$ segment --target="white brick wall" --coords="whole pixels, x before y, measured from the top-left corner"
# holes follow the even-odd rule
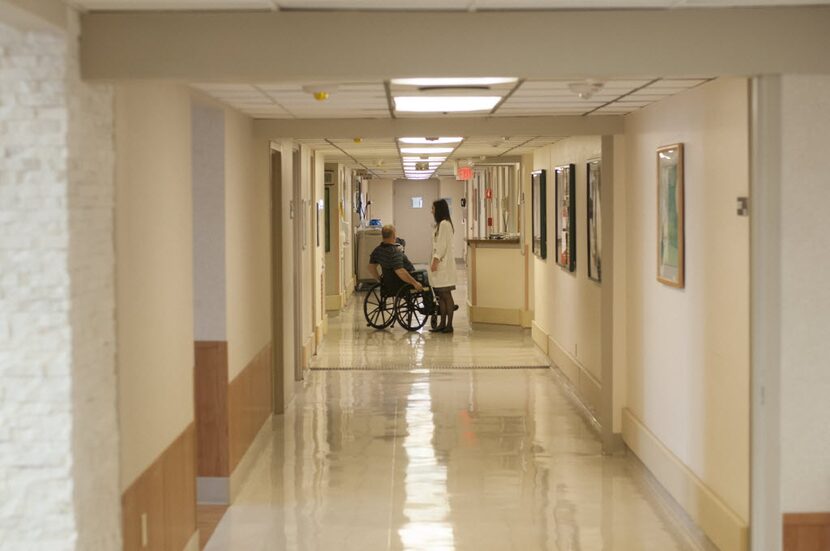
[[[68,117],[69,249],[72,342],[73,464],[75,515],[78,537],[76,549],[86,551],[109,551],[120,549],[120,501],[116,371],[115,367],[114,176],[115,171],[114,128],[114,93],[111,86],[82,83],[80,77],[78,45],[79,23],[77,15],[71,16],[66,72]]]
[[[0,24],[0,550],[114,550],[120,548],[117,436],[114,365],[112,92],[106,87],[82,85],[78,76],[76,43],[58,34],[24,33]]]

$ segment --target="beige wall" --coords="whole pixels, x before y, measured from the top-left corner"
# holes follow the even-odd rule
[[[300,205],[302,212],[301,222],[302,226],[302,232],[297,241],[302,247],[302,263],[300,284],[302,291],[302,314],[303,318],[302,337],[302,342],[304,346],[312,336],[314,324],[312,304],[313,296],[312,274],[313,264],[313,256],[316,252],[312,224],[315,215],[314,208],[314,183],[312,179],[312,149],[302,144],[300,148],[301,154],[301,176],[302,180],[301,191],[302,195]]]
[[[270,192],[268,180],[256,172],[258,153],[252,130],[252,119],[227,107],[224,112],[225,122],[225,266],[227,285],[227,329],[229,377],[232,381],[271,340],[270,229]]]
[[[43,31],[65,30],[69,25],[68,9],[65,3],[59,0],[0,0],[0,18],[20,29]],[[73,21],[78,15],[72,14]],[[73,26],[78,25],[73,22]]]
[[[826,205],[830,199],[828,141],[827,129],[830,125],[830,76],[785,76],[781,78],[782,163],[781,186],[781,293],[780,297],[781,325],[781,389],[780,397],[781,419],[781,505],[784,512],[830,512],[830,369],[827,342],[830,333],[830,288],[826,279],[830,271],[830,234],[826,217],[818,212],[817,205]]]
[[[121,460],[121,490],[126,489],[193,420],[193,315],[190,97],[187,89],[177,84],[123,84],[116,86],[116,203],[117,359]]]
[[[225,112],[223,107],[201,97],[194,97],[191,110],[192,131],[193,227],[194,321],[194,341],[227,341],[227,294],[225,244],[226,227],[225,174]]]
[[[735,210],[736,197],[748,194],[748,87],[745,79],[722,79],[650,106],[626,117],[626,192],[627,390],[627,406],[658,440],[746,522],[749,514],[749,389],[748,218],[738,217]],[[675,289],[656,282],[656,147],[680,142],[685,145],[686,265],[686,289]]]
[[[545,261],[534,256],[535,322],[566,353],[595,379],[601,382],[600,347],[600,285],[587,277],[587,250],[585,229],[587,225],[586,170],[586,160],[600,157],[601,141],[599,137],[576,137],[567,139],[541,149],[534,153],[534,169],[545,169],[547,181],[547,232],[548,252]],[[555,223],[555,187],[553,168],[570,163],[576,164],[576,250],[577,268],[572,274],[556,264]],[[530,199],[527,204],[530,209]]]
[[[394,224],[394,207],[393,180],[385,179],[375,179],[369,180],[368,195],[370,201],[372,202],[370,214],[370,218],[380,218],[383,224]]]

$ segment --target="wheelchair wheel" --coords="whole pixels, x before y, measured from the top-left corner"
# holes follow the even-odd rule
[[[400,289],[395,298],[395,313],[398,323],[403,327],[409,331],[416,331],[422,328],[426,323],[429,316],[429,310],[424,298],[424,293],[415,291],[411,285],[407,284]]]
[[[378,329],[383,329],[389,327],[395,320],[394,302],[393,297],[388,297],[383,294],[382,286],[379,282],[370,287],[364,300],[364,313],[368,326]]]

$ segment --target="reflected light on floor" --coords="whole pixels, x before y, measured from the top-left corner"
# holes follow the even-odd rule
[[[403,513],[408,521],[397,530],[404,550],[455,550],[455,541],[452,525],[448,522],[450,514],[450,506],[447,482],[447,466],[438,460],[434,446],[435,427],[430,390],[430,381],[414,382],[407,400],[405,415],[407,433],[403,445],[408,463],[406,470],[404,486],[405,498]]]

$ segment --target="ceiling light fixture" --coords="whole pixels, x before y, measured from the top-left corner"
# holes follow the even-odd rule
[[[463,141],[463,137],[404,137],[399,139],[400,142],[406,144],[442,144],[459,143]]]
[[[435,86],[487,86],[503,84],[511,84],[516,83],[519,79],[512,77],[478,77],[474,78],[408,78],[392,79],[391,83],[395,85],[408,86],[428,87]]]
[[[400,96],[394,98],[396,111],[401,112],[436,113],[489,111],[502,100],[502,96]]]
[[[446,160],[447,156],[405,156],[401,158],[404,162],[413,161],[418,162],[425,161],[429,161],[442,162]]]
[[[453,152],[454,148],[448,148],[436,147],[432,148],[426,147],[405,147],[400,149],[402,154],[424,154],[428,155],[434,153],[439,154],[446,153],[448,154]]]

